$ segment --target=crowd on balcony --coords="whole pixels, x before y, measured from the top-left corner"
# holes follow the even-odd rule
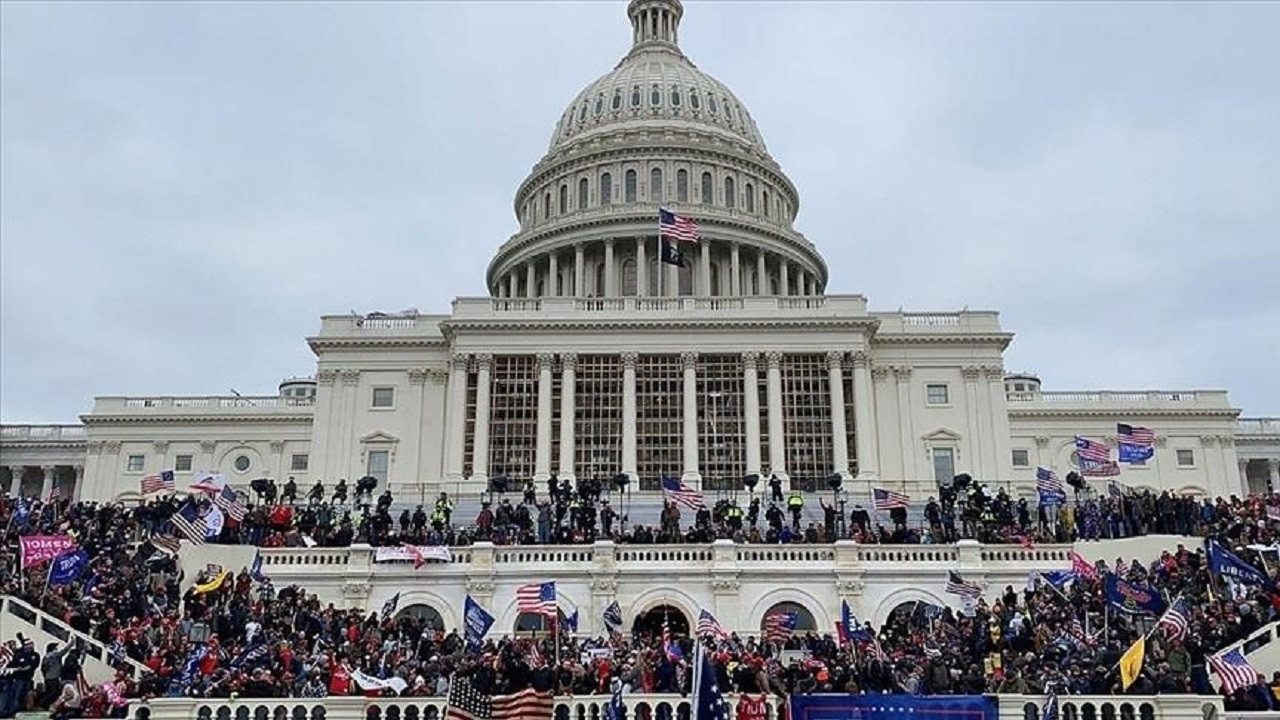
[[[478,648],[467,647],[458,632],[427,626],[421,618],[336,609],[296,586],[277,588],[257,571],[185,579],[165,539],[170,529],[162,500],[135,508],[104,504],[5,500],[0,515],[6,529],[0,593],[21,598],[98,642],[121,668],[144,666],[147,672],[119,672],[114,680],[91,687],[79,681],[83,650],[74,642],[37,650],[29,638],[11,638],[0,660],[0,718],[23,707],[49,708],[58,718],[122,716],[128,699],[178,695],[220,697],[345,695],[363,692],[369,678],[406,683],[386,692],[440,696],[454,673],[472,676],[477,687],[500,693],[531,685],[567,694],[605,693],[620,683],[642,692],[687,692],[692,640],[682,637],[668,643],[655,631],[587,638],[565,633],[534,638],[490,639]],[[990,588],[964,612],[919,604],[899,609],[882,628],[859,627],[843,643],[825,628],[798,631],[774,642],[734,635],[711,640],[711,655],[724,687],[735,691],[775,693],[852,692],[964,693],[1001,692],[1119,693],[1115,666],[1121,654],[1154,620],[1110,611],[1099,578],[1080,577],[1062,587]],[[1151,635],[1142,671],[1128,693],[1211,692],[1205,658],[1280,616],[1280,597],[1268,588],[1224,581],[1210,576],[1202,548],[1181,546],[1150,563],[1118,560],[1095,568],[1186,601],[1189,628],[1177,638],[1158,630]],[[1195,527],[1271,572],[1252,547],[1280,542],[1279,496],[1253,496],[1204,506]],[[15,541],[22,535],[70,535],[87,558],[86,568],[69,581],[53,583],[50,566],[22,567]],[[1232,708],[1270,707],[1280,692],[1280,677],[1238,692],[1228,699]],[[276,537],[299,537],[308,529],[299,523],[253,539],[270,544]],[[355,539],[361,536],[354,520],[343,523]],[[482,522],[466,531],[483,538]],[[440,536],[453,531],[447,518]]]

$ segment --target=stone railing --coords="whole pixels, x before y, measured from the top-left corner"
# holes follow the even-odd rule
[[[301,412],[311,412],[315,402],[314,398],[305,397],[257,396],[166,396],[132,397],[113,396],[96,398],[92,415],[130,414],[147,413],[178,415],[192,412],[233,414],[249,411],[296,413]]]
[[[1063,405],[1145,406],[1190,405],[1229,408],[1226,391],[1154,391],[1052,391],[1006,392],[1007,401],[1012,404],[1034,403],[1058,406]]]
[[[134,720],[443,720],[446,707],[445,699],[440,697],[377,699],[350,697],[332,697],[320,699],[265,699],[209,700],[170,698],[133,703],[128,716]],[[1223,700],[1218,696],[1164,695],[1160,696],[1060,696],[1060,720],[1201,720],[1223,716]],[[690,717],[690,699],[679,695],[631,694],[622,696],[627,718],[634,720],[673,720]],[[605,717],[609,696],[558,697],[554,717],[558,720],[599,720]],[[1041,696],[996,695],[1000,720],[1038,720],[1045,698]],[[785,715],[783,698],[770,698],[768,709],[768,720],[777,720]],[[1230,714],[1231,720],[1269,720],[1280,713],[1245,713],[1238,716]],[[730,720],[737,720],[737,696],[726,695]]]
[[[912,312],[872,313],[880,322],[879,333],[892,334],[965,334],[969,333],[990,334],[999,334],[1004,332],[999,324],[998,313],[993,311],[966,311],[952,312]]]
[[[576,298],[572,297],[512,298],[458,298],[454,302],[452,319],[456,321],[478,320],[515,315],[546,317],[620,317],[688,315],[699,318],[708,314],[745,315],[755,317],[787,316],[821,310],[855,317],[866,315],[866,299],[859,295],[835,295],[829,296],[669,297]]]
[[[601,569],[670,569],[701,573],[718,570],[795,570],[823,572],[846,569],[895,574],[912,569],[928,571],[944,567],[981,572],[1025,573],[1069,566],[1070,545],[1044,545],[1028,548],[1012,545],[982,545],[972,540],[963,540],[953,545],[862,545],[846,540],[820,545],[797,544],[787,545],[736,544],[726,539],[709,544],[655,545],[633,545],[599,541],[591,545],[532,545],[496,546],[486,542],[452,549],[452,560],[445,565],[498,569],[508,568],[517,573],[533,568],[555,568],[558,573],[589,573]],[[356,568],[385,568],[396,571],[409,563],[373,564],[374,548],[365,544],[344,548],[278,548],[261,550],[264,567],[272,575],[324,573],[327,567],[346,572]]]
[[[1237,433],[1243,435],[1271,435],[1280,436],[1280,418],[1274,417],[1261,417],[1259,418],[1240,418],[1237,422]]]
[[[86,437],[85,427],[81,425],[5,425],[0,427],[0,440],[8,442],[84,442]]]

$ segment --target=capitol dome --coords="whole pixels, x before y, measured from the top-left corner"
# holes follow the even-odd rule
[[[513,206],[521,228],[497,251],[486,274],[490,294],[498,298],[673,296],[819,295],[825,290],[827,267],[814,246],[792,227],[800,203],[797,190],[769,153],[752,115],[726,86],[695,66],[679,46],[679,26],[684,10],[679,0],[632,0],[627,7],[633,46],[615,67],[579,92],[557,121],[547,152],[518,188]],[[680,245],[679,264],[658,261],[665,252],[656,230],[659,206],[696,222],[701,243]]]

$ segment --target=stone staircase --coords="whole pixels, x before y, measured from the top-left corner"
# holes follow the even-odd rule
[[[110,649],[95,639],[73,629],[61,621],[18,598],[0,595],[0,640],[14,639],[19,632],[34,641],[37,650],[42,656],[49,643],[64,644],[73,640],[79,640],[84,653],[83,669],[87,680],[95,684],[107,681],[115,677],[116,671],[110,660]],[[123,662],[132,677],[139,677],[148,668],[127,657]]]

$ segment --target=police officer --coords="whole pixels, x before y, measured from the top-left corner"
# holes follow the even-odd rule
[[[792,490],[786,502],[789,511],[792,517],[792,527],[793,531],[800,531],[801,515],[804,504],[804,498],[798,490]]]

